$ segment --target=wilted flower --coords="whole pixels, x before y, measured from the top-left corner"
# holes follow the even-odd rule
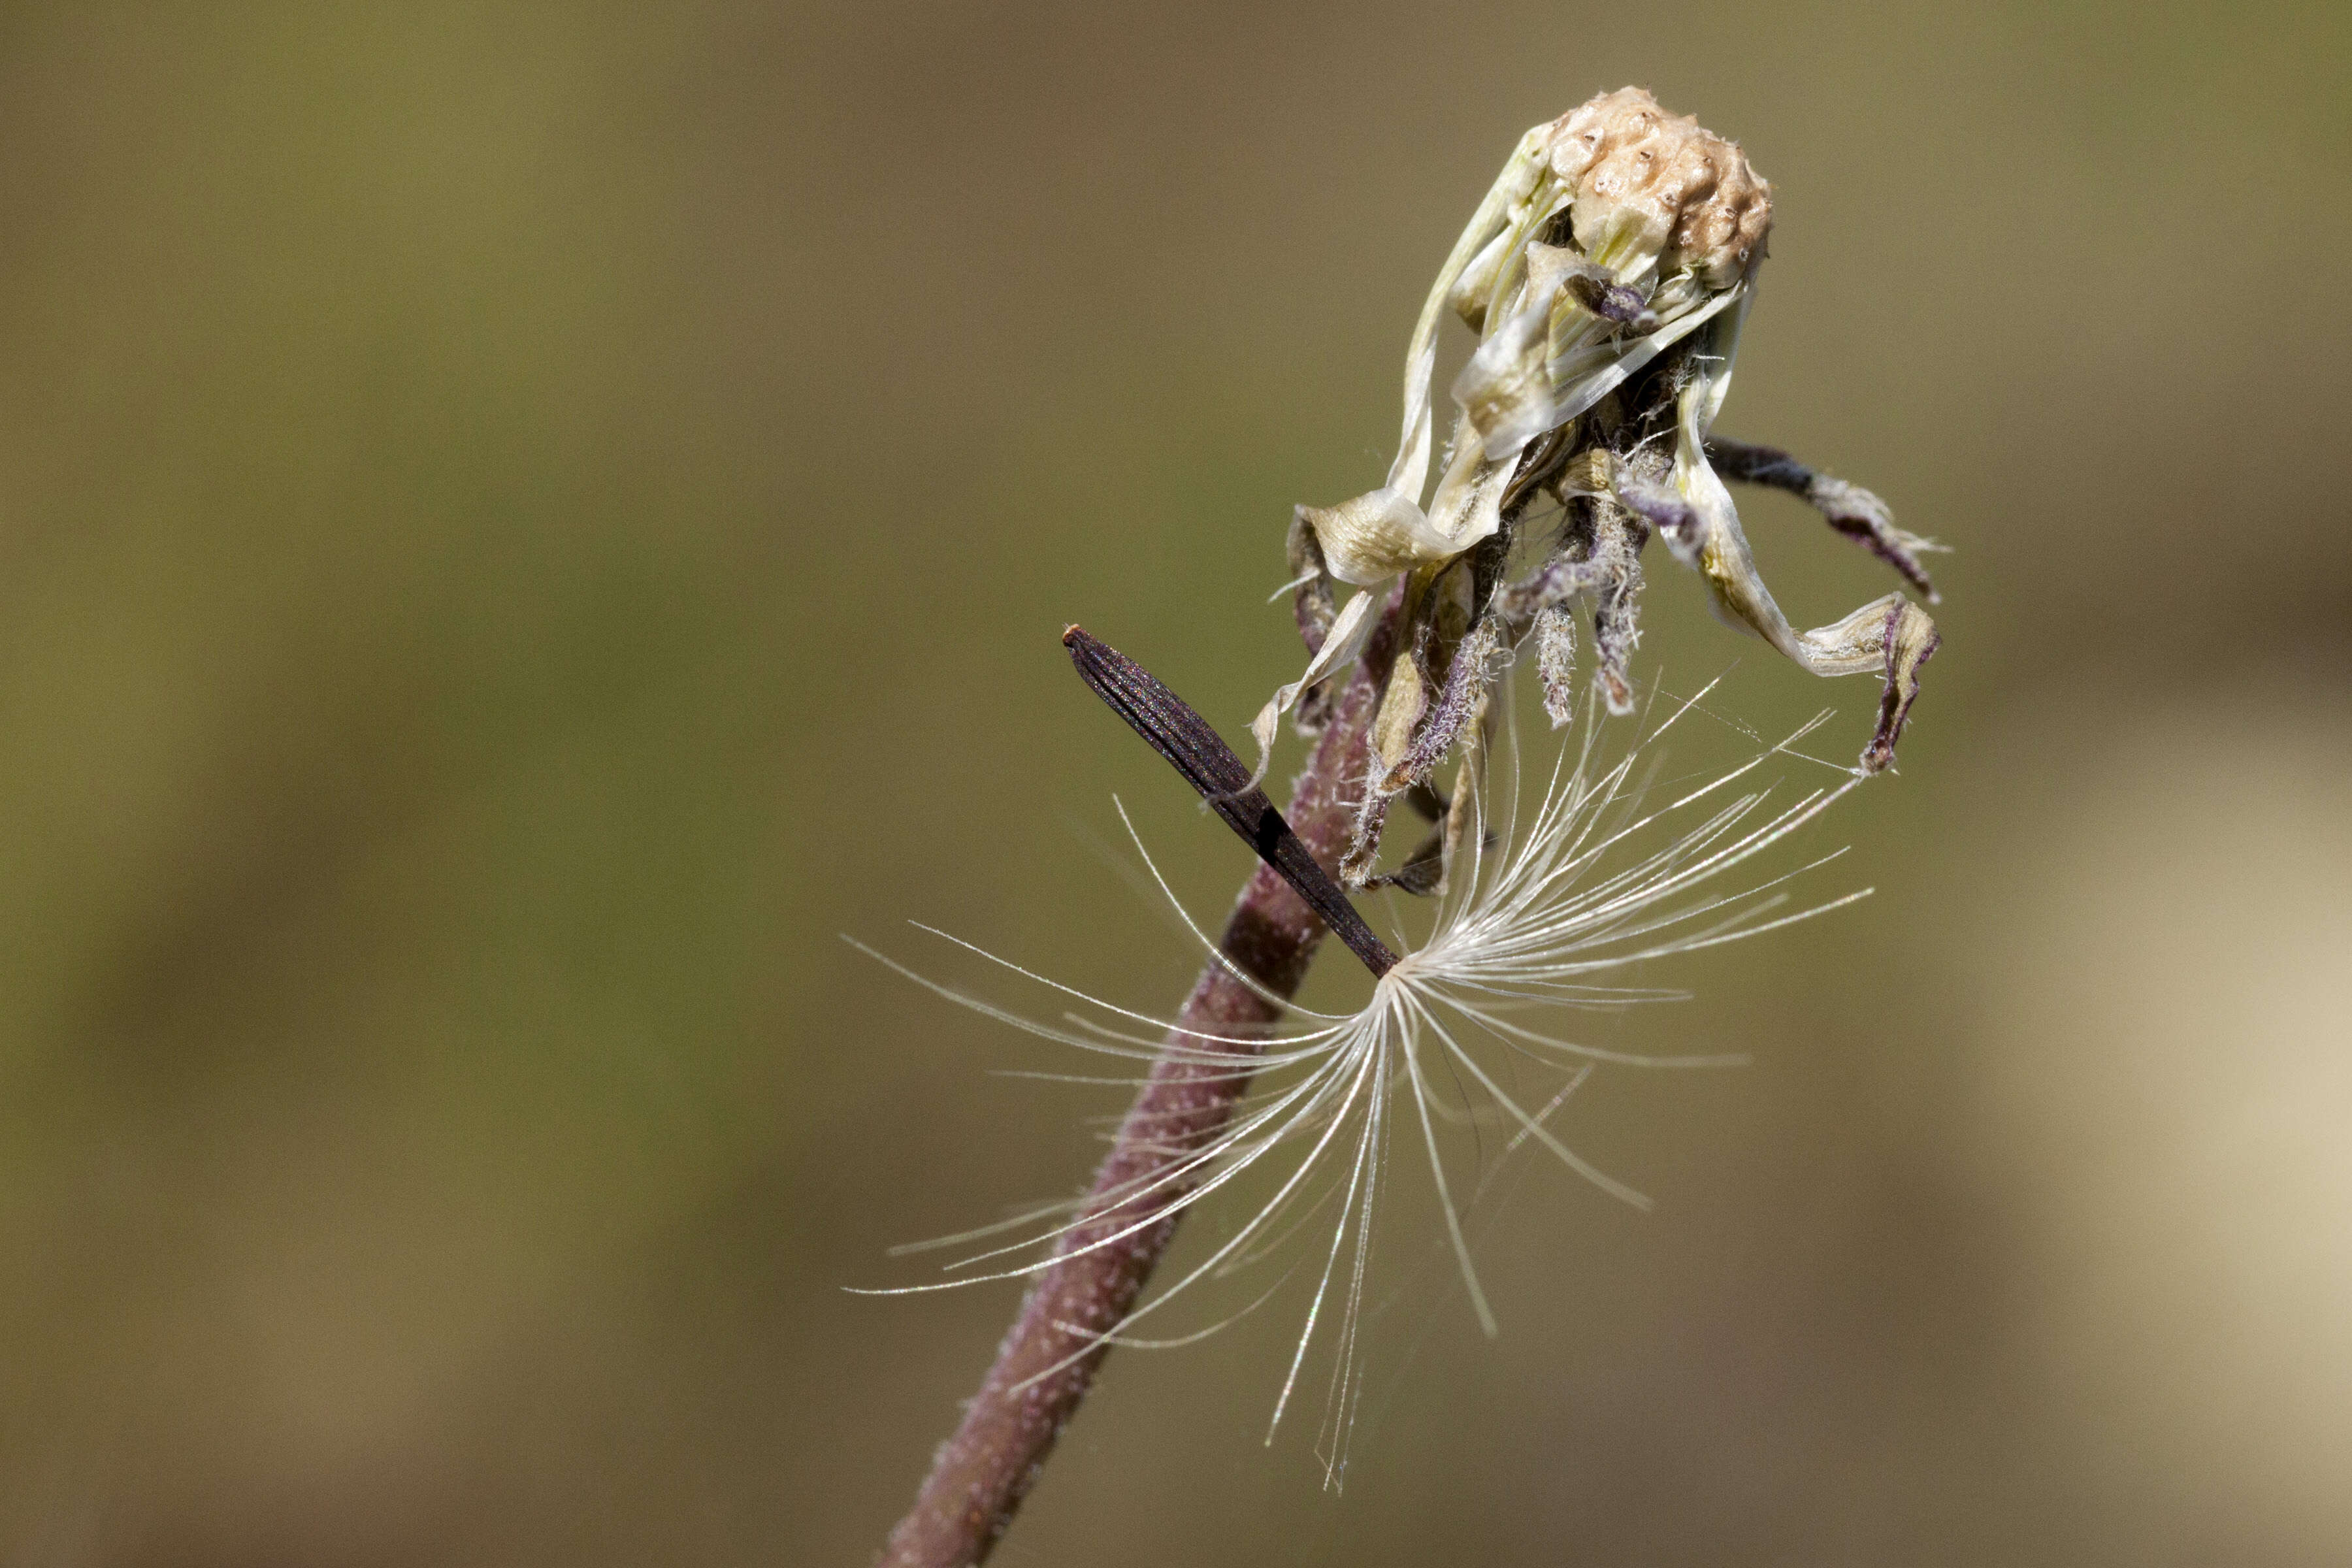
[[[1882,671],[1888,690],[1863,771],[1886,767],[1937,636],[1927,614],[1896,593],[1816,631],[1796,633],[1761,583],[1714,458],[1736,478],[1796,489],[1927,592],[1916,554],[1932,545],[1895,528],[1877,499],[1769,450],[1711,441],[1771,222],[1770,191],[1737,145],[1663,110],[1646,91],[1627,87],[1528,132],[1439,272],[1408,346],[1402,445],[1382,487],[1330,508],[1298,507],[1290,539],[1301,623],[1313,652],[1307,669],[1267,703],[1252,726],[1264,763],[1282,713],[1360,655],[1392,583],[1401,577],[1408,634],[1372,738],[1378,766],[1348,870],[1350,882],[1367,882],[1388,797],[1422,783],[1473,722],[1493,674],[1532,630],[1555,723],[1570,713],[1575,634],[1565,606],[1579,595],[1591,599],[1601,694],[1612,712],[1629,711],[1640,551],[1652,531],[1705,577],[1722,612],[1816,675]],[[1437,326],[1448,305],[1481,339],[1452,390],[1457,411],[1450,450],[1425,507]],[[1561,528],[1549,557],[1517,582],[1507,581],[1524,511],[1541,494],[1560,504]],[[1360,589],[1337,610],[1334,583]]]
[[[1725,879],[1890,761],[1937,635],[1927,615],[1897,592],[1821,629],[1796,633],[1757,576],[1725,479],[1796,492],[1932,599],[1917,538],[1896,528],[1878,499],[1780,452],[1713,437],[1770,223],[1770,192],[1737,147],[1626,88],[1525,135],[1437,276],[1407,350],[1402,444],[1383,486],[1333,508],[1297,508],[1289,535],[1295,609],[1311,662],[1256,718],[1256,773],[1149,672],[1074,627],[1064,637],[1087,683],[1165,757],[1263,860],[1215,942],[1184,917],[1211,963],[1177,1016],[1137,1013],[1005,965],[1078,1005],[1057,1022],[1032,1020],[923,979],[950,998],[1064,1045],[1150,1065],[1129,1108],[1088,1193],[950,1241],[992,1241],[951,1267],[958,1283],[1024,1276],[1034,1281],[987,1377],[892,1539],[887,1561],[910,1568],[976,1562],[1002,1531],[1106,1351],[1196,1281],[1247,1265],[1303,1228],[1328,1236],[1305,1262],[1309,1302],[1276,1420],[1318,1342],[1330,1352],[1328,1454],[1336,1476],[1352,1417],[1372,1218],[1396,1131],[1426,1160],[1454,1257],[1480,1319],[1491,1331],[1439,1124],[1466,1121],[1536,1143],[1613,1194],[1641,1200],[1576,1156],[1548,1123],[1598,1062],[1667,1060],[1599,1050],[1529,1016],[1538,1009],[1627,1004],[1664,994],[1610,984],[1618,969],[1787,924],[1780,877],[1727,890]],[[1883,673],[1877,729],[1851,775],[1779,807],[1742,783],[1788,743],[1659,805],[1633,779],[1635,748],[1610,762],[1601,713],[1630,714],[1642,551],[1654,532],[1706,580],[1718,609],[1814,674]],[[1575,605],[1590,616],[1598,694],[1549,769],[1525,789],[1507,698],[1490,689],[1528,642],[1554,730],[1575,710]],[[1193,1269],[1147,1302],[1140,1294],[1182,1211],[1258,1169],[1274,1190]],[[1374,984],[1360,1009],[1279,1023],[1325,928],[1364,961]],[[1458,413],[1433,488],[1430,485],[1436,331],[1448,307],[1479,336],[1452,391]],[[1435,895],[1427,940],[1391,946],[1351,904],[1342,882]],[[1284,711],[1322,736],[1292,798],[1297,829],[1257,786]],[[1429,838],[1392,873],[1372,874],[1391,801],[1402,796],[1432,820]],[[1450,755],[1461,759],[1449,801],[1431,776]],[[1525,1083],[1549,1068],[1553,1092],[1539,1105]],[[1357,672],[1335,697],[1318,688],[1350,665]]]

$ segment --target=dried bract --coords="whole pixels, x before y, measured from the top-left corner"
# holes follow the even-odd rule
[[[1878,498],[1773,450],[1712,440],[1771,222],[1771,190],[1736,144],[1663,110],[1645,90],[1626,87],[1526,133],[1438,274],[1407,349],[1400,449],[1381,487],[1330,507],[1298,507],[1291,537],[1302,626],[1313,625],[1308,668],[1265,705],[1252,726],[1265,762],[1282,714],[1358,657],[1392,586],[1402,578],[1405,630],[1371,742],[1367,797],[1346,878],[1360,886],[1370,878],[1388,796],[1423,783],[1483,714],[1487,683],[1538,627],[1548,709],[1557,723],[1570,716],[1574,638],[1559,611],[1580,600],[1592,619],[1598,694],[1612,714],[1630,711],[1641,552],[1653,533],[1705,580],[1721,614],[1814,674],[1881,673],[1887,690],[1861,771],[1887,768],[1937,635],[1927,615],[1898,592],[1816,630],[1797,632],[1762,584],[1723,477],[1794,490],[1933,599],[1919,555],[1935,545],[1896,528]],[[1436,331],[1447,309],[1480,335],[1451,393],[1457,410],[1446,457],[1430,485]],[[1549,500],[1549,534],[1538,534],[1534,505]],[[1335,613],[1337,584],[1360,590]]]

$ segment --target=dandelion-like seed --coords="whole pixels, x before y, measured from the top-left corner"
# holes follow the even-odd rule
[[[1529,792],[1513,724],[1500,723],[1501,775],[1493,798],[1475,756],[1446,814],[1454,871],[1435,899],[1429,935],[1399,955],[1370,928],[1259,791],[1230,794],[1245,769],[1206,722],[1135,663],[1074,626],[1066,636],[1082,677],[1196,787],[1363,962],[1375,982],[1363,1006],[1257,1035],[1209,1035],[1068,988],[940,931],[944,939],[1078,1005],[1054,1024],[1008,1011],[871,954],[929,990],[998,1020],[1090,1055],[1190,1065],[1219,1079],[1249,1080],[1229,1123],[1144,1177],[989,1227],[900,1250],[974,1246],[949,1267],[958,1279],[914,1292],[1032,1274],[1081,1251],[1111,1247],[1205,1199],[1262,1164],[1279,1168],[1274,1192],[1206,1258],[1109,1331],[1078,1332],[1068,1360],[1113,1343],[1166,1348],[1201,1339],[1139,1340],[1133,1329],[1203,1282],[1278,1253],[1280,1241],[1325,1233],[1290,1366],[1269,1418],[1270,1441],[1318,1341],[1328,1341],[1330,1371],[1322,1435],[1328,1479],[1340,1479],[1360,1376],[1359,1342],[1375,1211],[1397,1134],[1425,1157],[1455,1261],[1482,1328],[1497,1330],[1465,1232],[1465,1206],[1440,1146],[1439,1121],[1497,1121],[1515,1149],[1533,1141],[1583,1179],[1639,1207],[1647,1200],[1576,1153],[1547,1123],[1595,1066],[1723,1066],[1742,1058],[1719,1055],[1635,1055],[1594,1047],[1519,1021],[1526,1014],[1664,999],[1675,994],[1610,983],[1613,972],[1760,933],[1867,897],[1860,891],[1789,913],[1785,884],[1806,869],[1726,887],[1726,879],[1861,782],[1853,775],[1774,806],[1770,787],[1740,787],[1822,720],[1706,783],[1665,794],[1639,787],[1635,766],[1706,693],[1677,705],[1632,748],[1605,758],[1600,725],[1589,720]],[[1283,1005],[1199,931],[1136,837],[1150,875],[1213,963],[1269,1002]],[[1559,1081],[1548,1104],[1530,1104],[1517,1080],[1549,1074]],[[1478,1103],[1451,1104],[1446,1082],[1469,1086]],[[1078,1083],[1139,1081],[1047,1074]]]
[[[1326,1359],[1321,1450],[1336,1484],[1361,1388],[1364,1296],[1381,1201],[1400,1152],[1428,1173],[1454,1263],[1482,1327],[1496,1329],[1464,1220],[1477,1188],[1446,1154],[1442,1125],[1490,1126],[1630,1203],[1643,1199],[1568,1146],[1551,1119],[1596,1067],[1718,1065],[1729,1058],[1606,1051],[1567,1035],[1561,1010],[1659,999],[1617,972],[1776,929],[1864,895],[1791,907],[1789,879],[1752,863],[1892,760],[1938,637],[1928,616],[1899,591],[1816,630],[1795,632],[1757,574],[1725,479],[1791,490],[1933,600],[1919,556],[1936,546],[1897,528],[1877,497],[1773,450],[1713,436],[1770,224],[1770,192],[1738,147],[1626,88],[1527,132],[1438,274],[1407,350],[1402,441],[1385,483],[1347,503],[1296,509],[1288,540],[1294,608],[1309,663],[1255,718],[1254,771],[1187,704],[1135,663],[1074,626],[1064,639],[1085,682],[1173,765],[1262,861],[1216,939],[1183,917],[1210,962],[1181,1010],[1165,1018],[1080,993],[951,937],[945,938],[1063,999],[1058,1019],[1032,1018],[876,958],[960,1005],[1089,1055],[1148,1063],[1130,1110],[1087,1194],[930,1245],[959,1248],[940,1288],[1017,1277],[1032,1281],[1013,1331],[883,1558],[905,1566],[977,1563],[1001,1534],[1110,1346],[1186,1344],[1202,1334],[1151,1338],[1152,1318],[1203,1281],[1309,1247],[1246,1311],[1300,1278],[1307,1302],[1268,1435],[1293,1405],[1318,1350]],[[1689,702],[1615,750],[1609,720],[1632,715],[1641,553],[1654,532],[1706,582],[1719,614],[1816,675],[1881,674],[1879,717],[1858,765],[1788,800],[1759,773],[1816,724],[1703,784],[1658,787],[1638,770]],[[1247,1179],[1264,1195],[1203,1258],[1147,1301],[1142,1292],[1182,1213]],[[1345,1015],[1293,1010],[1290,1001],[1324,932],[1337,933],[1373,976],[1364,1005]],[[1448,306],[1479,338],[1453,390],[1457,417],[1430,489],[1436,328]],[[1529,645],[1558,750],[1527,767],[1503,675]],[[1349,888],[1428,897],[1426,937],[1391,947],[1349,902]],[[1314,744],[1286,814],[1259,789],[1285,712]],[[1391,870],[1377,869],[1391,805],[1402,799],[1430,820],[1427,837]],[[1579,612],[1592,630],[1594,701],[1577,700]]]

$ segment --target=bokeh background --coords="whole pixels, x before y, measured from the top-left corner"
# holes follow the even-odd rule
[[[1629,1044],[1749,1050],[1743,1071],[1596,1079],[1562,1127],[1659,1204],[1647,1216],[1540,1169],[1492,1220],[1481,1254],[1506,1331],[1486,1342],[1440,1268],[1393,1298],[1421,1349],[1379,1361],[1345,1493],[1323,1492],[1308,1421],[1260,1446],[1286,1342],[1269,1312],[1183,1352],[1117,1354],[998,1558],[1023,1563],[2317,1563],[2352,1561],[2352,13],[2340,5],[1169,6],[832,5],[0,7],[0,1561],[12,1564],[863,1563],[898,1513],[1013,1310],[1010,1288],[884,1300],[842,1289],[922,1278],[883,1250],[1080,1184],[1114,1099],[992,1076],[1053,1053],[927,997],[842,944],[844,931],[966,979],[903,920],[919,917],[1139,1006],[1172,1003],[1189,964],[1116,846],[1115,789],[1212,915],[1242,875],[1237,849],[1069,678],[1055,634],[1083,616],[1234,730],[1298,658],[1274,587],[1288,506],[1360,491],[1386,465],[1402,346],[1429,276],[1519,132],[1628,80],[1742,142],[1776,186],[1779,226],[1723,430],[1786,445],[1877,489],[1944,541],[1945,636],[1903,763],[1815,837],[1869,903],[1675,972],[1699,999],[1612,1025]],[[1869,683],[1815,683],[1709,621],[1689,576],[1654,561],[1643,655],[1666,690],[1731,672],[1711,707],[1764,729],[1841,703],[1825,752],[1860,744]],[[1746,503],[1764,565],[1801,626],[1885,591],[1878,569],[1782,497]],[[1390,1237],[1408,1284],[1430,1217],[1405,1198]]]

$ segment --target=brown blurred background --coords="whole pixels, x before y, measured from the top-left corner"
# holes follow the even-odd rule
[[[1622,1025],[1628,1043],[1751,1050],[1741,1072],[1602,1075],[1562,1125],[1659,1205],[1647,1217],[1538,1170],[1483,1248],[1505,1335],[1486,1342],[1440,1268],[1396,1308],[1428,1329],[1419,1353],[1378,1361],[1347,1492],[1322,1493],[1307,1420],[1259,1445],[1286,1343],[1270,1313],[1183,1352],[1117,1354],[999,1557],[1003,1563],[2319,1563],[2352,1561],[2352,14],[2340,5],[1165,6],[870,4],[835,6],[0,7],[0,1561],[9,1564],[862,1563],[904,1503],[1012,1310],[1010,1288],[887,1301],[841,1289],[923,1277],[883,1251],[1082,1181],[1112,1097],[989,1076],[1058,1057],[916,992],[839,942],[844,931],[963,978],[901,920],[921,918],[1147,1008],[1180,994],[1185,953],[1115,866],[1115,788],[1212,914],[1245,868],[1068,676],[1054,636],[1082,616],[1234,729],[1299,657],[1273,588],[1289,504],[1355,494],[1385,468],[1402,344],[1430,274],[1521,130],[1629,80],[1742,142],[1776,186],[1779,226],[1723,430],[1784,444],[1875,488],[1944,541],[1945,635],[1898,778],[1867,788],[1828,828],[1868,904],[1678,970],[1701,998]],[[1708,621],[1690,576],[1654,560],[1644,656],[1675,690],[1736,665],[1727,709],[1764,728],[1839,702],[1828,752],[1859,745],[1873,693],[1812,681]],[[1880,571],[1782,497],[1746,503],[1770,580],[1803,626],[1885,591]],[[1408,1265],[1429,1233],[1407,1199],[1391,1236]]]

